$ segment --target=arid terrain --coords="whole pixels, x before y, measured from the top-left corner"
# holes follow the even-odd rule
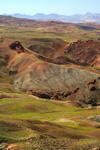
[[[76,24],[53,21],[38,21],[26,19],[20,19],[9,16],[0,16],[0,149],[11,150],[39,150],[49,150],[53,149],[58,150],[94,150],[94,148],[100,149],[100,25],[90,23]]]

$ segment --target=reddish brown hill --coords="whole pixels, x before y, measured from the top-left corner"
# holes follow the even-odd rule
[[[97,105],[100,101],[100,75],[96,73],[91,72],[84,69],[79,69],[78,66],[73,64],[73,62],[72,62],[67,65],[59,65],[59,63],[54,64],[56,63],[55,62],[51,57],[51,59],[40,55],[29,50],[23,47],[23,46],[20,42],[16,41],[14,42],[4,39],[0,44],[0,53],[6,58],[5,56],[8,56],[8,66],[10,70],[9,74],[14,74],[14,84],[16,89],[20,91],[24,91],[30,93],[39,97],[52,99],[65,100],[69,100],[69,99],[75,102],[83,102],[88,104]],[[63,57],[58,57],[58,60],[65,58]],[[68,57],[67,60],[69,61]]]
[[[97,66],[100,67],[100,42],[95,41],[91,40],[85,41],[78,40],[77,42],[74,42],[68,45],[64,48],[64,51],[66,55],[69,55],[78,61],[86,63],[89,65],[93,66]]]
[[[6,16],[0,15],[0,24],[4,26],[15,26],[19,27],[17,26],[24,27],[32,27],[37,28],[41,27],[45,28],[50,27],[50,28],[58,31],[62,31],[62,29],[60,28],[59,30],[59,26],[60,27],[65,28],[63,29],[67,28],[65,29],[69,28],[68,29],[72,26],[73,28],[74,24],[70,23],[66,23],[58,21],[38,21],[30,19],[17,18],[10,16]],[[58,25],[58,27],[55,26]]]
[[[77,27],[84,30],[90,30],[88,31],[95,30],[99,30],[100,28],[100,24],[90,23],[80,23],[76,25],[78,26]]]
[[[28,48],[34,52],[38,53],[45,56],[49,58],[53,58],[55,56],[64,54],[63,53],[63,51],[62,50],[68,42],[66,42],[60,39],[48,38],[35,38],[31,39],[32,41],[32,45],[28,47]]]
[[[28,27],[37,28],[41,29],[40,28],[44,29],[49,32],[50,31],[62,32],[71,31],[73,35],[74,31],[78,31],[79,33],[80,29],[85,30],[90,30],[88,31],[95,30],[100,30],[100,26],[99,24],[87,23],[75,24],[66,22],[56,21],[39,21],[28,19],[21,18],[17,18],[10,16],[6,16],[0,15],[0,26],[3,27],[7,26],[8,27],[18,27],[16,28],[21,27]]]

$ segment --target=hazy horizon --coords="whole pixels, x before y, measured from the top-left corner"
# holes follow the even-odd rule
[[[56,13],[51,13],[45,14],[47,13],[42,13],[38,12],[34,14],[29,14],[16,12],[15,13],[9,14],[5,13],[1,14],[0,15],[12,15],[17,14],[26,15],[33,16],[38,14],[43,15],[41,14],[46,15],[51,15],[49,14],[58,15],[63,15],[67,16],[78,15],[84,15],[89,13],[92,14],[100,14],[100,13],[93,13],[89,12],[83,13],[76,13],[68,15]]]
[[[65,15],[82,14],[86,14],[87,12],[92,13],[96,13],[96,14],[100,13],[100,8],[99,10],[100,2],[100,1],[96,0],[82,0],[84,1],[76,0],[47,0],[49,1],[43,0],[36,0],[38,1],[30,0],[27,1],[23,0],[19,0],[15,1],[11,0],[4,0],[2,1],[0,0],[2,8],[1,6],[0,10],[0,14],[13,14],[17,13],[30,15],[34,15],[38,13],[41,14],[54,14]]]

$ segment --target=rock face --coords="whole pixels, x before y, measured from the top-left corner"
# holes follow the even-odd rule
[[[21,43],[18,41],[16,41],[12,43],[8,46],[13,50],[16,50],[17,53],[21,53],[26,51],[25,50]]]
[[[61,100],[69,100],[69,99],[77,102],[89,104],[96,105],[100,103],[100,76],[99,74],[88,71],[87,70],[79,69],[77,65],[59,65],[54,63],[49,62],[33,52],[30,52],[27,50],[19,43],[14,42],[13,44],[9,44],[10,46],[10,50],[14,54],[16,50],[16,55],[9,61],[8,66],[10,68],[10,72],[11,74],[15,73],[14,80],[14,84],[17,90],[26,92],[42,98],[52,99]],[[20,54],[17,48],[15,47],[19,48],[25,51],[20,51]]]
[[[76,42],[74,42],[68,45],[64,48],[64,51],[66,55],[69,54],[77,60],[81,62],[87,63],[87,64],[92,66],[96,66],[100,67],[100,42],[97,42],[92,40],[84,41],[79,40]]]

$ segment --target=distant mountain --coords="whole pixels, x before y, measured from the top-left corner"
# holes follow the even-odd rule
[[[22,18],[32,19],[37,20],[44,20],[42,21],[47,20],[51,20],[62,21],[74,23],[85,23],[87,22],[100,23],[100,14],[89,13],[83,14],[77,14],[69,16],[63,15],[53,14],[49,14],[47,15],[39,13],[34,15],[30,15],[15,13],[17,14],[12,14],[13,17]]]

